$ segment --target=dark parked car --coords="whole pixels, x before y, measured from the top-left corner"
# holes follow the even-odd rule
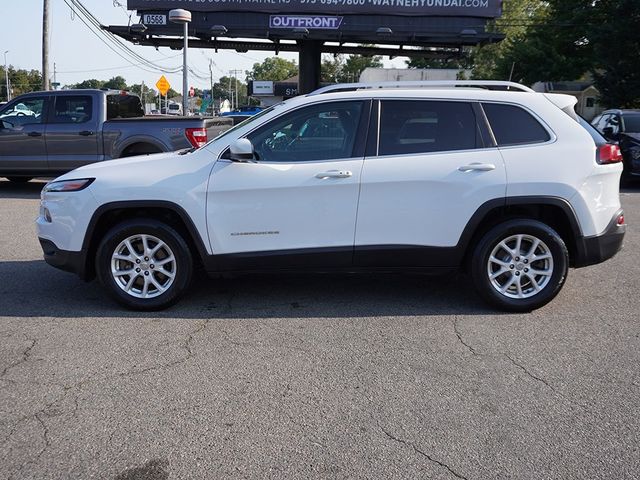
[[[592,125],[608,140],[619,144],[623,156],[624,168],[623,176],[627,179],[634,178],[640,178],[640,110],[627,110],[617,109],[615,110],[607,110],[593,120]]]

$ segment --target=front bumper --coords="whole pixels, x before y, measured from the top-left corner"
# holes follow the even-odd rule
[[[618,225],[618,218],[624,213],[620,209],[614,216],[605,231],[601,235],[578,238],[576,242],[576,253],[573,266],[577,268],[601,263],[613,257],[622,248],[624,236],[626,232],[626,224]]]
[[[82,251],[76,252],[67,251],[59,249],[55,244],[55,243],[47,239],[39,238],[45,261],[50,265],[59,269],[79,275],[82,279],[87,280],[86,275],[86,267],[85,256]]]

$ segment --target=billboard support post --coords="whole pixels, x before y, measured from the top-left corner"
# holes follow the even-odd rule
[[[299,60],[299,94],[305,94],[310,93],[319,87],[321,78],[321,55],[323,42],[314,40],[300,40],[298,43],[300,47]]]

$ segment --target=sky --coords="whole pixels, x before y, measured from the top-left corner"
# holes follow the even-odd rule
[[[117,75],[123,76],[129,85],[144,81],[146,85],[154,85],[163,73],[174,89],[180,92],[182,84],[181,73],[169,74],[158,71],[152,72],[133,65],[137,61],[124,59],[105,46],[80,19],[79,15],[73,13],[63,0],[50,0],[50,69],[53,76],[54,62],[57,71],[56,80],[62,85],[73,84],[91,78],[106,80]],[[6,56],[7,64],[17,69],[41,69],[42,10],[43,0],[0,0],[3,24],[0,34],[0,55],[9,49]],[[262,61],[274,53],[253,51],[242,53],[225,50],[196,49],[189,48],[189,66],[202,78],[190,76],[189,86],[204,89],[209,87],[209,59],[214,60],[213,73],[214,81],[232,69],[251,70],[254,63]],[[138,22],[137,14],[126,10],[126,0],[82,0],[83,5],[104,25],[126,25],[131,14],[133,24]],[[157,52],[153,47],[128,44],[135,52],[167,68],[173,68],[182,66],[182,53],[162,46]],[[405,59],[397,58],[392,61],[385,59],[385,66],[403,68]],[[297,61],[297,53],[279,53],[282,58]],[[0,62],[4,62],[4,57],[0,56]]]

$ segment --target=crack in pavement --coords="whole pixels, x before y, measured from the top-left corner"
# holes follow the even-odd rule
[[[460,343],[474,355],[480,355],[471,345],[464,341],[464,340],[458,328],[458,323],[459,317],[455,316],[453,321],[453,325],[454,331]]]
[[[378,422],[378,426],[383,433],[390,439],[396,442],[400,443],[413,449],[415,453],[416,453],[424,457],[431,462],[444,468],[450,473],[457,478],[464,480],[468,480],[468,478],[458,473],[449,466],[441,461],[435,459],[431,456],[425,452],[416,447],[414,444],[407,441],[399,438],[395,436],[390,433]]]
[[[506,353],[502,353],[511,363],[522,371],[528,376],[534,380],[545,385],[547,387],[553,392],[557,395],[562,398],[566,401],[583,409],[591,413],[593,413],[588,406],[575,401],[560,392],[552,385],[544,379],[530,372],[526,367],[515,360],[509,355]]]
[[[28,361],[32,350],[37,344],[37,339],[32,339],[28,338],[26,339],[32,343],[23,351],[21,359],[5,367],[0,375],[0,377],[4,377],[7,373],[10,370]]]

